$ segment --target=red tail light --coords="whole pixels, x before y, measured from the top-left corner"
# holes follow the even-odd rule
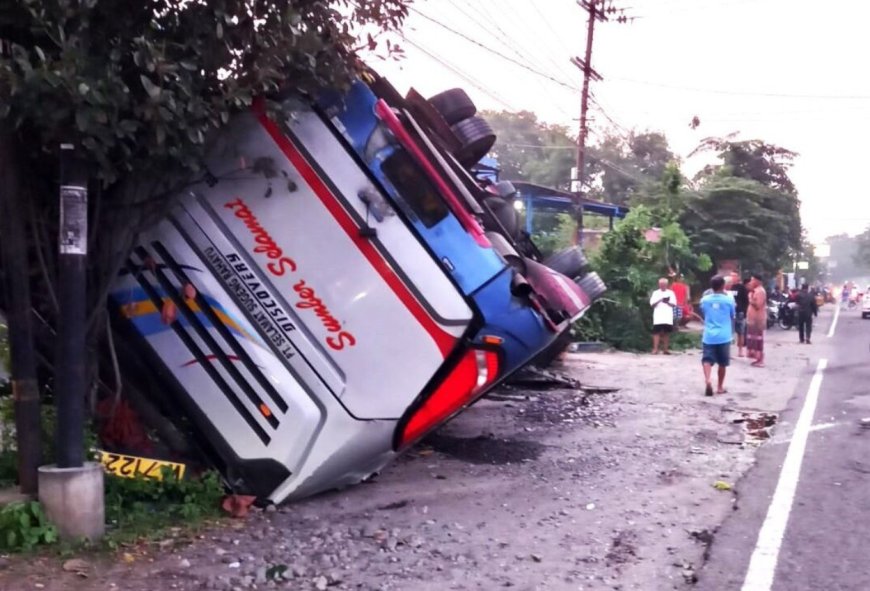
[[[439,425],[466,405],[476,399],[477,395],[497,378],[499,371],[499,356],[495,350],[470,349],[430,396],[421,404],[412,410],[411,416],[400,425],[401,430],[398,439],[398,448],[405,448]]]

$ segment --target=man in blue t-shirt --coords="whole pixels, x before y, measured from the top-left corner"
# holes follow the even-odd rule
[[[736,312],[734,299],[731,295],[724,292],[725,280],[720,276],[715,276],[711,281],[712,293],[703,297],[699,305],[704,321],[702,362],[706,384],[705,395],[710,396],[714,395],[711,381],[712,365],[718,365],[718,384],[717,393],[725,393],[724,384],[726,369],[730,362],[730,349]]]

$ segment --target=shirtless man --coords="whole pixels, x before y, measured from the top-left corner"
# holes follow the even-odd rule
[[[760,275],[753,274],[748,286],[750,291],[749,300],[749,306],[747,312],[747,334],[746,343],[749,357],[755,360],[751,365],[755,367],[764,367],[764,332],[766,328],[767,316],[766,306],[767,302],[767,295],[763,285],[763,281]]]

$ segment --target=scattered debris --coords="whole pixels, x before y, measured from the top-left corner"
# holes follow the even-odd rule
[[[503,439],[492,436],[481,436],[470,438],[461,438],[436,433],[427,437],[425,441],[436,451],[454,458],[474,464],[482,464],[503,465],[522,462],[536,459],[543,453],[547,446],[535,441],[512,439]]]
[[[713,483],[713,487],[717,490],[722,491],[729,491],[733,489],[733,486],[727,482],[720,480],[718,480]]]
[[[766,413],[759,413],[755,414],[749,413],[743,413],[740,418],[733,419],[732,423],[739,424],[743,424],[746,432],[749,437],[760,440],[770,439],[771,434],[770,430],[776,423],[778,418],[776,414]]]
[[[613,539],[609,550],[605,557],[608,564],[624,564],[630,561],[637,559],[637,542],[636,535],[631,531],[620,531]]]
[[[64,562],[62,567],[64,571],[74,573],[81,577],[87,577],[91,568],[91,564],[82,559],[74,558],[75,559],[70,559]]]
[[[233,495],[227,495],[223,500],[221,505],[222,509],[228,513],[231,517],[238,518],[246,517],[256,498],[255,496],[245,495]]]
[[[406,500],[402,500],[384,505],[378,507],[378,510],[391,510],[400,509],[408,505],[410,501]]]
[[[701,530],[692,530],[688,532],[690,537],[695,540],[707,546],[708,546],[712,543],[714,538],[714,534],[707,529],[703,529]]]

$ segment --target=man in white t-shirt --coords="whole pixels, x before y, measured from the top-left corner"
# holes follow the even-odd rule
[[[674,327],[674,309],[677,304],[677,300],[673,291],[669,287],[667,278],[661,278],[658,282],[658,289],[651,294],[650,302],[653,312],[653,354],[658,354],[660,343],[663,354],[670,355],[669,348],[670,335]]]

